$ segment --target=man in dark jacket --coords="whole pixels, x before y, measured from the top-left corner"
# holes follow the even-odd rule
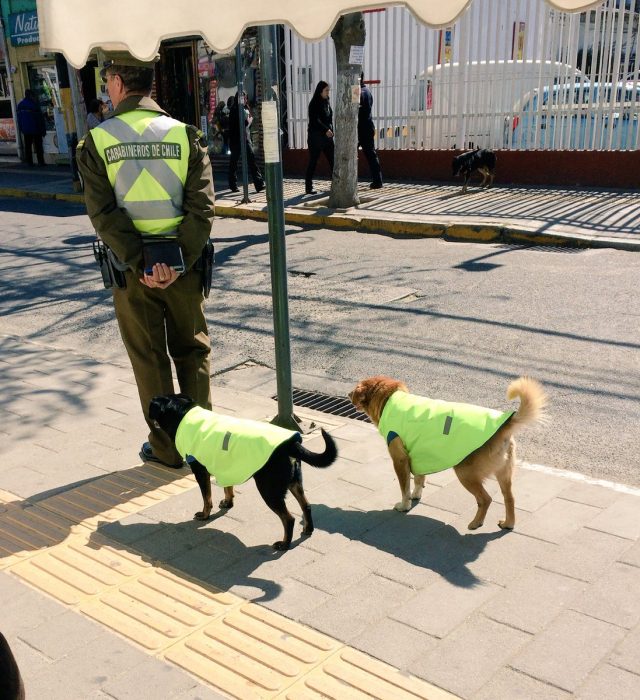
[[[46,132],[45,120],[33,90],[26,89],[24,99],[17,105],[17,112],[18,126],[23,137],[25,157],[26,164],[33,166],[33,155],[32,150],[34,147],[39,166],[45,166],[43,150],[43,138]]]
[[[358,142],[367,160],[372,181],[370,187],[372,189],[377,189],[382,187],[382,177],[380,163],[374,145],[374,140],[375,128],[371,114],[373,99],[371,93],[366,85],[364,81],[364,73],[361,73],[360,84],[361,84],[360,101],[358,116]]]
[[[237,170],[238,162],[241,156],[241,135],[238,98],[237,92],[229,113],[229,144],[230,148],[229,173],[229,189],[234,192],[238,192],[237,179]],[[241,100],[244,117],[244,126],[242,135],[245,140],[247,161],[256,192],[262,191],[265,186],[262,174],[257,166],[249,131],[252,119],[245,104],[246,97],[244,93]]]

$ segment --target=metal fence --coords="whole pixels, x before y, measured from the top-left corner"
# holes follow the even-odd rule
[[[542,0],[474,0],[467,12],[451,27],[433,30],[422,25],[405,9],[397,7],[365,12],[366,35],[364,69],[373,97],[378,149],[445,149],[477,146],[501,149],[592,150],[630,150],[638,148],[638,115],[640,111],[640,84],[637,61],[639,0],[607,0],[593,11],[576,14],[560,13]],[[287,114],[289,147],[306,148],[307,108],[316,83],[321,79],[336,84],[335,50],[330,36],[319,42],[305,42],[287,28],[284,38],[286,64]]]

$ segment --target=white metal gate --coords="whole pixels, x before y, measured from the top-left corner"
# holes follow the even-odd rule
[[[597,150],[630,150],[638,148],[638,115],[640,111],[640,85],[637,60],[639,0],[606,0],[597,9],[579,14],[566,14],[553,9],[542,0],[476,0],[453,26],[438,30],[420,25],[406,9],[397,7],[365,12],[366,33],[364,69],[373,97],[378,149],[445,149],[475,145],[500,149]],[[336,81],[335,51],[330,36],[319,42],[306,42],[285,27],[289,145],[293,148],[306,148],[307,106],[318,80]]]

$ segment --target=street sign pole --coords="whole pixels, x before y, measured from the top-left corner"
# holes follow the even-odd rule
[[[268,219],[275,345],[278,413],[272,422],[289,429],[300,430],[300,426],[293,412],[291,360],[290,350],[288,299],[283,189],[279,108],[276,25],[259,26],[260,66],[262,89],[262,120]]]

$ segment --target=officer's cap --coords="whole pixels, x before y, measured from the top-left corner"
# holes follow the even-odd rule
[[[159,59],[159,55],[156,55],[152,61],[143,61],[137,58],[126,51],[111,51],[103,53],[103,61],[100,73],[103,80],[105,79],[107,70],[113,67],[130,67],[144,69],[153,69],[156,63]]]

